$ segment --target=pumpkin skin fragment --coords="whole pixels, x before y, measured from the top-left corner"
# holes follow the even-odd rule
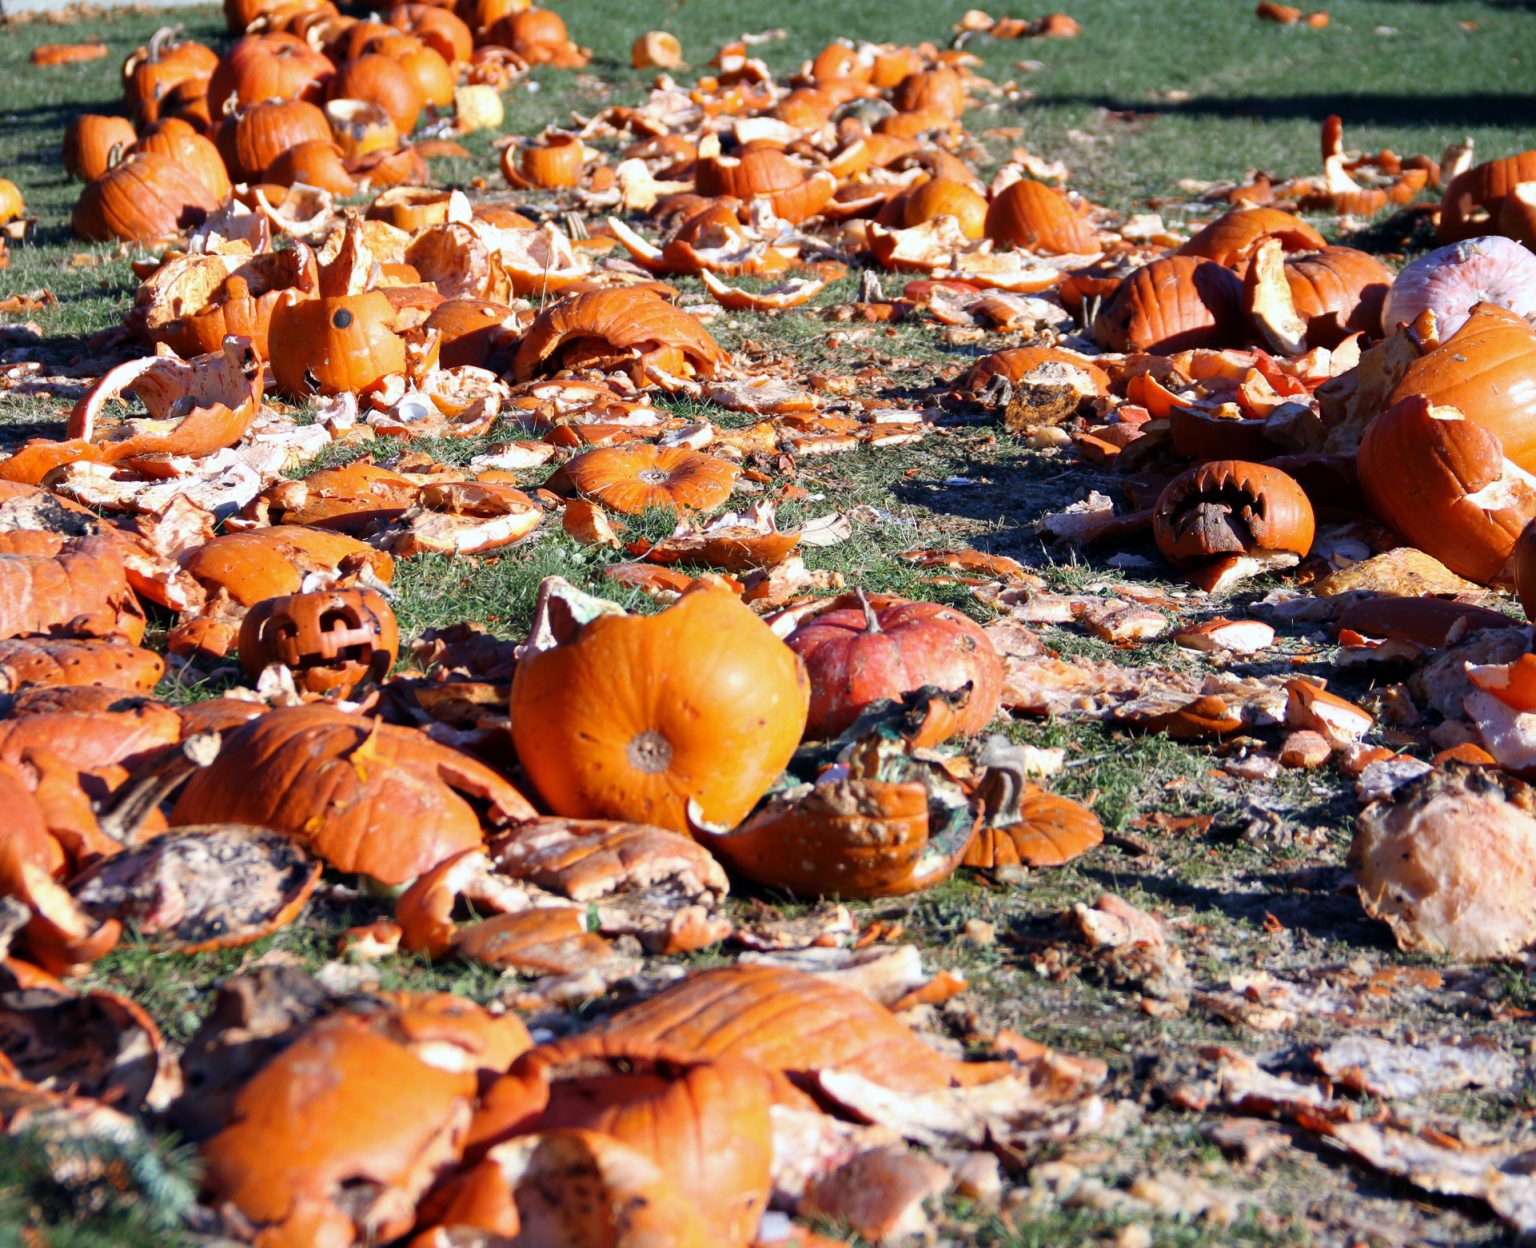
[[[511,697],[512,733],[518,755],[539,793],[556,813],[575,818],[622,819],[688,832],[690,804],[708,824],[735,826],[789,762],[803,732],[809,693],[804,666],[730,591],[702,584],[665,611],[651,617],[604,616],[577,628],[563,644],[523,657],[514,674]]]
[[[600,1132],[654,1160],[680,1193],[699,1209],[724,1246],[753,1243],[771,1186],[772,1138],[770,1125],[771,1083],[765,1070],[741,1059],[701,1061],[683,1053],[613,1046],[606,1037],[585,1034],[532,1049],[517,1061],[506,1081],[525,1085],[530,1098],[543,1098],[543,1106],[526,1130],[576,1129]]]
[[[697,319],[673,306],[652,290],[640,289],[598,290],[565,298],[542,311],[521,341],[513,363],[513,373],[517,381],[526,381],[573,359],[612,358],[628,361],[636,383],[644,386],[646,365],[653,362],[671,374],[688,370],[707,378],[730,359]]]
[[[1015,864],[1036,868],[1063,865],[1101,843],[1103,839],[1102,824],[1093,812],[1078,802],[1046,792],[1031,784],[1021,799],[1018,822],[1001,827],[984,826],[963,858],[962,866],[987,870]]]
[[[738,964],[697,973],[600,1024],[594,1031],[610,1045],[637,1049],[644,1044],[705,1059],[739,1058],[790,1076],[807,1076],[828,1068],[848,1070],[894,1091],[921,1092],[987,1082],[1014,1072],[1008,1062],[956,1062],[934,1051],[885,1007],[863,994],[808,973],[770,966]]]
[[[654,507],[706,511],[724,502],[730,495],[738,470],[730,461],[680,447],[663,447],[647,444],[595,448],[580,455],[565,465],[561,472],[579,494],[625,514],[637,514]]]
[[[810,675],[812,692],[807,731],[812,737],[835,737],[851,725],[866,706],[882,699],[897,699],[928,684],[948,691],[971,684],[971,695],[962,713],[949,715],[929,740],[934,743],[955,735],[974,735],[992,720],[1000,703],[1003,674],[1002,664],[984,630],[959,612],[937,604],[880,596],[863,599],[846,595],[835,602],[831,610],[811,618],[787,638],[787,645],[804,660]]]
[[[487,800],[492,821],[506,823],[534,817],[534,810],[513,787],[488,767],[419,733],[319,705],[279,708],[230,732],[216,761],[193,776],[170,814],[173,827],[199,823],[242,822],[283,831],[339,870],[363,873],[387,884],[405,883],[456,854],[483,843],[481,820],[467,798]]]
[[[319,1020],[257,1073],[234,1098],[232,1122],[203,1145],[207,1187],[256,1225],[293,1231],[297,1222],[310,1235],[317,1227],[345,1228],[342,1240],[296,1237],[288,1242],[351,1243],[359,1231],[337,1205],[349,1184],[374,1191],[365,1219],[371,1232],[388,1241],[410,1229],[415,1202],[442,1170],[456,1161],[470,1117],[474,1075],[429,1064],[393,1035],[389,1013],[373,1017],[342,1013]]]
[[[1213,260],[1224,267],[1241,268],[1263,241],[1275,237],[1286,251],[1322,251],[1328,243],[1315,229],[1293,214],[1267,207],[1235,208],[1201,230],[1180,248],[1179,254]]]

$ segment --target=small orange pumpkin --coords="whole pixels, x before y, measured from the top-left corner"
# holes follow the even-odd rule
[[[636,514],[653,507],[707,511],[729,498],[738,470],[730,461],[680,447],[662,447],[650,444],[602,447],[584,452],[563,466],[561,474],[575,492],[625,514]]]

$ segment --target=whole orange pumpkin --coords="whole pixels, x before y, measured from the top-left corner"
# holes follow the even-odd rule
[[[787,638],[787,645],[805,661],[812,682],[808,732],[813,737],[834,737],[850,726],[867,706],[882,699],[894,699],[927,685],[950,690],[971,685],[971,698],[936,739],[958,734],[971,735],[985,727],[997,712],[1002,690],[1003,665],[986,634],[972,620],[951,608],[930,602],[915,602],[887,596],[843,596],[831,610],[811,618]]]
[[[525,655],[516,669],[511,694],[512,734],[519,758],[544,801],[558,814],[572,817],[629,819],[681,831],[690,829],[689,808],[710,825],[736,825],[785,768],[805,728],[809,691],[804,665],[764,624],[727,589],[701,583],[665,612],[649,617],[604,616],[563,630],[551,646]]]

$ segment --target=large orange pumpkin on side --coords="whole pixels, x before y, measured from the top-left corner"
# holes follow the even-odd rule
[[[1467,322],[1451,338],[1409,365],[1408,370],[1386,401],[1389,406],[1411,395],[1423,395],[1432,405],[1455,407],[1469,420],[1498,436],[1504,455],[1527,472],[1536,472],[1536,329],[1514,312],[1491,303],[1476,304]]]
[[[525,655],[515,671],[511,699],[512,731],[517,753],[540,795],[554,812],[570,817],[627,819],[687,832],[691,804],[698,818],[713,825],[736,825],[751,809],[792,757],[805,727],[810,688],[802,662],[729,590],[701,584],[664,612],[648,617],[605,616],[555,632],[553,644]]]
[[[1105,351],[1146,351],[1163,354],[1198,348],[1217,348],[1239,345],[1247,334],[1242,281],[1230,270],[1214,262],[1185,254],[1159,258],[1124,278],[1103,305],[1093,324],[1092,336]]]

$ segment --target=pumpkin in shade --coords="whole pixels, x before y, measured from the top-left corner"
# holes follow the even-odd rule
[[[1094,232],[1064,193],[1049,185],[1029,178],[1020,178],[1001,192],[988,207],[985,219],[985,235],[996,243],[1051,254],[1091,253],[1099,251]]]
[[[63,148],[64,167],[74,177],[85,182],[94,181],[125,155],[137,138],[132,122],[123,117],[93,114],[83,114],[73,118],[66,130]]]
[[[1312,227],[1293,214],[1267,207],[1236,208],[1202,229],[1180,248],[1179,254],[1209,259],[1226,267],[1241,268],[1266,238],[1277,238],[1285,251],[1316,251],[1327,247],[1326,240]]]
[[[390,58],[378,53],[369,53],[345,62],[337,69],[328,86],[330,99],[357,99],[376,104],[388,114],[401,135],[408,135],[415,128],[423,103],[420,88],[405,67]]]
[[[599,610],[546,581],[534,633],[515,671],[511,696],[512,734],[520,761],[545,802],[558,814],[574,817],[628,819],[684,832],[696,821],[732,827],[743,818],[788,763],[804,731],[809,692],[804,666],[764,623],[727,590],[701,581],[664,612],[644,618],[602,613],[581,621],[580,612]]]
[[[1484,584],[1504,577],[1518,536],[1536,513],[1536,482],[1507,460],[1498,435],[1451,407],[1435,406],[1423,395],[1408,395],[1377,417],[1366,429],[1357,457],[1361,491],[1376,516],[1459,575]]]
[[[1165,558],[1180,568],[1196,569],[1242,556],[1291,566],[1310,552],[1315,532],[1315,519],[1310,500],[1295,479],[1275,468],[1236,460],[1219,460],[1193,467],[1170,481],[1159,496],[1154,512],[1154,538]]]
[[[335,68],[329,59],[292,34],[245,35],[230,47],[211,76],[208,89],[208,106],[213,117],[224,116],[230,101],[242,109],[269,100],[318,102]]]
[[[170,157],[147,151],[122,160],[82,190],[71,217],[73,231],[82,238],[95,241],[145,242],[168,237],[199,223],[221,204],[218,198],[201,180]]]
[[[804,660],[812,687],[807,732],[812,738],[835,737],[849,727],[866,707],[883,699],[898,699],[925,686],[954,691],[970,685],[970,696],[957,711],[948,710],[932,741],[980,732],[996,715],[1002,692],[1003,665],[986,633],[967,617],[950,607],[880,595],[869,597],[859,594],[839,597],[830,610],[812,617],[788,636],[787,645]]]
[[[1502,453],[1526,472],[1536,473],[1536,329],[1510,310],[1491,304],[1478,304],[1459,331],[1410,364],[1386,401],[1388,406],[1412,395],[1422,395],[1433,405],[1457,408],[1467,419],[1495,434],[1502,446]]]
[[[405,343],[394,330],[395,310],[386,294],[370,287],[374,262],[362,235],[362,220],[354,213],[348,215],[343,242],[335,258],[320,271],[317,298],[304,298],[297,292],[284,292],[273,312],[269,332],[272,369],[280,390],[293,398],[307,398],[310,394],[363,393],[387,378],[404,372],[406,365]]]
[[[1333,348],[1354,332],[1372,338],[1381,336],[1384,309],[1394,277],[1373,255],[1350,248],[1328,247],[1318,252],[1286,254],[1278,238],[1264,238],[1249,265],[1245,283],[1245,297],[1255,328],[1267,347],[1291,356],[1313,347]]]
[[[1106,351],[1171,354],[1185,349],[1233,347],[1245,339],[1247,318],[1243,304],[1243,282],[1234,272],[1212,261],[1184,255],[1159,258],[1124,278],[1103,304],[1091,327],[1094,340]]]
[[[219,202],[227,201],[232,193],[231,181],[223,158],[214,143],[182,119],[171,117],[158,121],[147,127],[129,153],[154,152],[167,156],[200,181]]]
[[[1448,243],[1490,233],[1503,213],[1506,201],[1514,197],[1522,184],[1536,182],[1536,148],[1480,164],[1454,177],[1442,196],[1438,233],[1441,241]]]

